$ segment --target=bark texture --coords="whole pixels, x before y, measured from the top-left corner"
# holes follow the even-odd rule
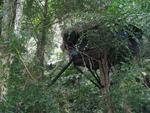
[[[0,38],[1,36],[2,24],[2,14],[0,17]],[[3,2],[2,0],[0,2],[0,12],[2,12]]]
[[[111,100],[110,91],[109,92],[110,85],[109,72],[108,59],[108,55],[107,50],[103,50],[101,53],[100,61],[99,62],[100,74],[101,82],[104,87],[101,91],[102,91],[103,98],[105,106],[106,106],[106,111],[107,109],[106,113],[114,113],[112,104]]]
[[[47,13],[48,9],[48,0],[45,0],[44,10],[42,23],[39,36],[36,38],[38,38],[37,45],[36,55],[35,57],[37,69],[36,72],[37,70],[36,75],[39,79],[40,78],[44,75],[44,57],[45,49],[46,41],[47,27],[46,28],[47,22],[47,15],[48,11]]]
[[[10,43],[11,43],[11,38],[14,36],[12,35],[14,31],[14,23],[16,12],[15,13],[16,9],[15,11],[16,0],[3,0],[3,2],[1,0],[1,3],[3,3],[3,7],[2,6],[3,12],[2,10],[3,14],[3,17],[1,17],[1,35],[0,39],[2,43],[1,42],[0,49],[0,67],[1,65],[0,72],[0,77],[7,79],[9,76],[9,68],[11,61],[11,54],[8,52]],[[4,91],[6,84],[5,80],[1,79],[0,84],[0,91],[1,89],[0,96],[1,96],[0,100],[4,99],[2,98],[4,94],[7,94]]]
[[[14,31],[15,33],[19,38],[20,34],[21,24],[22,10],[22,4],[21,0],[17,0],[15,1],[14,10],[15,15],[14,24]]]

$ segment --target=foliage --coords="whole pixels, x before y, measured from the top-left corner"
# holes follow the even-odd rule
[[[34,58],[37,45],[36,41],[40,35],[42,27],[44,5],[44,0],[25,0],[23,3],[23,11],[21,23],[21,30],[20,37],[15,36],[14,32],[11,31],[11,39],[8,41],[0,39],[0,57],[1,59],[1,51],[7,51],[11,57],[11,62],[8,66],[10,75],[7,77],[0,73],[0,93],[3,91],[3,95],[4,101],[0,102],[0,113],[105,113],[105,103],[103,102],[102,91],[98,90],[87,78],[93,79],[90,74],[85,68],[82,68],[85,75],[78,73],[73,66],[69,67],[53,86],[47,87],[47,85],[60,71],[67,62],[66,53],[62,54],[58,57],[60,61],[52,65],[52,70],[46,70],[47,59],[44,67],[42,67],[45,72],[43,78],[38,78],[35,73],[39,66],[35,66]],[[118,68],[110,76],[114,84],[110,89],[110,95],[112,98],[112,104],[116,113],[126,113],[126,108],[127,104],[133,113],[150,113],[150,90],[141,82],[136,82],[136,77],[143,81],[143,73],[150,77],[150,71],[149,60],[150,56],[149,51],[150,44],[149,43],[149,30],[150,18],[149,14],[150,8],[150,0],[117,0],[113,1],[97,0],[48,0],[48,13],[46,21],[48,30],[45,48],[48,55],[45,52],[45,58],[50,59],[53,54],[54,48],[58,47],[53,44],[55,31],[52,30],[55,23],[60,24],[61,30],[71,26],[78,22],[88,22],[92,20],[97,20],[102,25],[101,30],[102,31],[100,35],[110,37],[108,41],[104,38],[98,41],[97,37],[93,36],[91,46],[107,47],[113,43],[105,43],[107,42],[112,42],[112,34],[106,33],[109,31],[113,31],[114,27],[110,23],[119,23],[119,28],[126,25],[126,23],[131,23],[144,31],[145,35],[143,41],[144,45],[141,45],[141,54],[139,62],[137,63],[132,62],[119,64]],[[126,45],[125,41],[114,40],[113,46],[119,45],[122,50],[122,46]],[[2,4],[0,7],[0,18],[3,16],[6,9],[2,9]],[[3,65],[3,64],[0,58],[0,71],[2,71],[6,65]],[[4,46],[8,46],[7,50],[2,47]],[[107,29],[106,26],[110,26],[110,29]],[[96,30],[94,35],[98,34]],[[30,40],[33,45],[30,45]],[[2,91],[2,84],[4,88]],[[102,43],[100,45],[96,43]],[[30,52],[31,48],[33,51]],[[120,30],[116,28],[115,30]]]

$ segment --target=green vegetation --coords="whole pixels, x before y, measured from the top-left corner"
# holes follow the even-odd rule
[[[1,0],[0,3],[0,113],[150,113],[150,50],[149,52],[150,44],[150,0],[69,0]],[[102,61],[99,69],[97,71],[100,77],[107,75],[106,79],[109,79],[113,84],[106,82],[105,88],[98,89],[91,81],[95,81],[94,78],[85,66],[80,69],[84,72],[82,73],[76,70],[73,64],[60,76],[54,84],[51,84],[52,79],[53,80],[69,61],[68,51],[61,51],[59,46],[63,44],[62,37],[66,31],[71,31],[75,29],[81,32],[91,27],[86,24],[91,22],[95,22],[99,24],[99,29],[86,31],[88,32],[81,33],[81,39],[84,39],[85,35],[88,40],[88,47],[91,48],[95,47],[98,48],[102,48],[101,54],[106,52],[110,55],[108,60],[114,61],[119,61],[116,65],[112,66],[109,75],[103,73],[102,68],[106,69]],[[124,26],[129,27],[129,25],[133,25],[142,30],[143,34],[142,39],[137,40],[140,48],[140,52],[138,58],[131,58],[131,51],[129,51],[127,40],[123,40],[120,36],[114,38],[114,33],[118,33],[123,29],[124,31]],[[123,57],[129,61],[127,62],[119,62],[120,58],[123,53],[127,53]],[[128,33],[135,38],[137,37],[129,30]],[[114,23],[117,25],[114,27]]]

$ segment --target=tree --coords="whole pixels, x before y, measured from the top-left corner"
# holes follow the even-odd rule
[[[44,9],[42,17],[42,26],[41,24],[39,35],[37,39],[38,39],[37,44],[36,57],[35,55],[36,59],[36,62],[39,68],[37,71],[37,77],[41,78],[42,76],[43,78],[44,72],[44,68],[43,70],[44,66],[44,58],[45,50],[46,40],[47,32],[48,28],[47,27],[48,21],[47,23],[48,9],[48,0],[43,1],[45,2],[44,5]]]
[[[147,79],[150,71],[149,60],[149,39],[146,37],[149,37],[149,19],[150,4],[149,0],[106,0],[38,0],[0,0],[0,27],[1,31],[0,40],[0,92],[1,99],[0,106],[0,112],[5,113],[57,113],[61,112],[66,113],[101,113],[105,112],[124,113],[139,112],[146,113],[150,113],[149,106],[150,105],[149,98],[149,90],[146,86],[143,76],[147,75]],[[101,83],[106,86],[100,90],[92,84],[89,80],[94,80],[94,78],[85,68],[81,68],[85,75],[85,76],[74,69],[72,65],[64,72],[62,77],[52,87],[47,87],[47,84],[52,80],[50,79],[57,75],[68,61],[68,57],[66,52],[56,55],[53,51],[59,47],[53,42],[58,38],[55,34],[57,29],[53,30],[55,25],[61,29],[64,30],[79,23],[78,26],[82,26],[82,23],[92,22],[97,19],[101,26],[102,25],[100,33],[95,31],[95,35],[92,31],[87,31],[91,34],[89,38],[92,39],[88,45],[92,47],[98,46],[102,49],[96,51],[96,54],[102,53],[97,64],[100,71]],[[114,48],[119,46],[122,51],[125,44],[126,47],[126,41],[122,41],[117,45],[117,40],[113,40],[112,34],[107,32],[110,31],[116,30],[114,26],[109,23],[120,23],[120,26],[126,26],[127,22],[143,30],[146,35],[143,36],[144,42],[142,46],[146,52],[142,51],[142,54],[138,63],[132,63],[129,58],[129,63],[121,63],[112,68],[113,70],[109,79],[108,74],[108,53],[115,51],[115,49],[109,50],[109,46],[111,46],[113,41]],[[52,62],[49,69],[45,66],[48,60]],[[103,34],[102,40],[98,40],[99,35]],[[106,22],[101,22],[100,19],[109,20]],[[114,84],[113,85],[109,84],[111,80]],[[106,36],[110,38],[110,40],[106,40]],[[58,44],[62,42],[58,39]],[[53,60],[59,58],[59,61]],[[85,28],[89,28],[89,26],[85,26]],[[96,35],[95,38],[91,36]],[[104,23],[107,24],[105,27]],[[111,26],[108,30],[107,28]]]
[[[2,9],[3,15],[3,17],[1,17],[1,39],[0,37],[1,44],[1,48],[0,46],[1,52],[0,51],[1,65],[2,66],[1,73],[1,77],[8,78],[9,76],[9,67],[11,63],[12,59],[11,58],[11,54],[8,52],[11,41],[14,37],[13,35],[14,29],[14,25],[16,12],[15,8],[16,10],[15,4],[16,6],[16,1],[14,0],[3,0],[3,6],[2,6],[1,6],[3,10]],[[1,5],[2,5],[2,1],[1,0]],[[3,85],[1,85],[3,88],[4,83]]]
[[[2,15],[0,15],[0,36],[1,38],[1,34],[2,24]],[[0,1],[0,12],[2,12],[3,2],[4,1]]]

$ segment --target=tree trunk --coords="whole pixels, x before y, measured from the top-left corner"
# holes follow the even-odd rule
[[[106,109],[107,111],[105,112],[109,113],[113,113],[113,109],[110,95],[109,93],[110,93],[109,89],[110,87],[109,72],[108,63],[107,56],[107,52],[108,51],[104,50],[100,53],[102,53],[99,63],[100,67],[99,65],[100,69],[100,74],[101,82],[104,87],[102,90],[102,93],[104,101],[103,102],[105,103]]]
[[[0,70],[0,77],[8,78],[7,77],[9,76],[9,67],[11,60],[11,56],[9,52],[8,52],[10,40],[11,39],[13,35],[12,36],[14,29],[14,23],[15,13],[16,15],[14,8],[15,10],[15,1],[17,0],[3,0],[3,8],[1,9],[5,10],[2,12],[5,12],[5,16],[4,14],[1,21],[1,35],[0,39],[3,43],[0,46],[0,63],[2,64],[0,64],[2,67]],[[3,87],[5,83],[5,81],[4,83],[1,79],[0,83],[1,81],[1,87]]]
[[[35,57],[37,69],[36,72],[37,70],[36,75],[39,79],[40,78],[44,75],[44,68],[43,70],[44,66],[44,57],[45,49],[46,41],[47,27],[46,28],[47,22],[47,16],[48,4],[48,0],[45,0],[44,10],[42,24],[40,31],[40,34],[38,38],[37,45],[36,56]]]
[[[0,16],[0,38],[1,36],[2,24],[2,16]],[[0,12],[2,12],[3,2],[2,0],[0,2]]]
[[[16,0],[15,3],[14,8],[15,6],[14,10],[15,10],[14,14],[15,12],[14,26],[14,32],[18,38],[19,37],[20,37],[21,21],[22,13],[22,4],[21,0]]]
[[[16,11],[15,13],[16,9],[16,0],[3,0],[3,10],[5,11],[5,15],[3,16],[2,23],[2,35],[3,39],[8,40],[9,40],[11,35],[14,30],[14,22],[16,15]]]

